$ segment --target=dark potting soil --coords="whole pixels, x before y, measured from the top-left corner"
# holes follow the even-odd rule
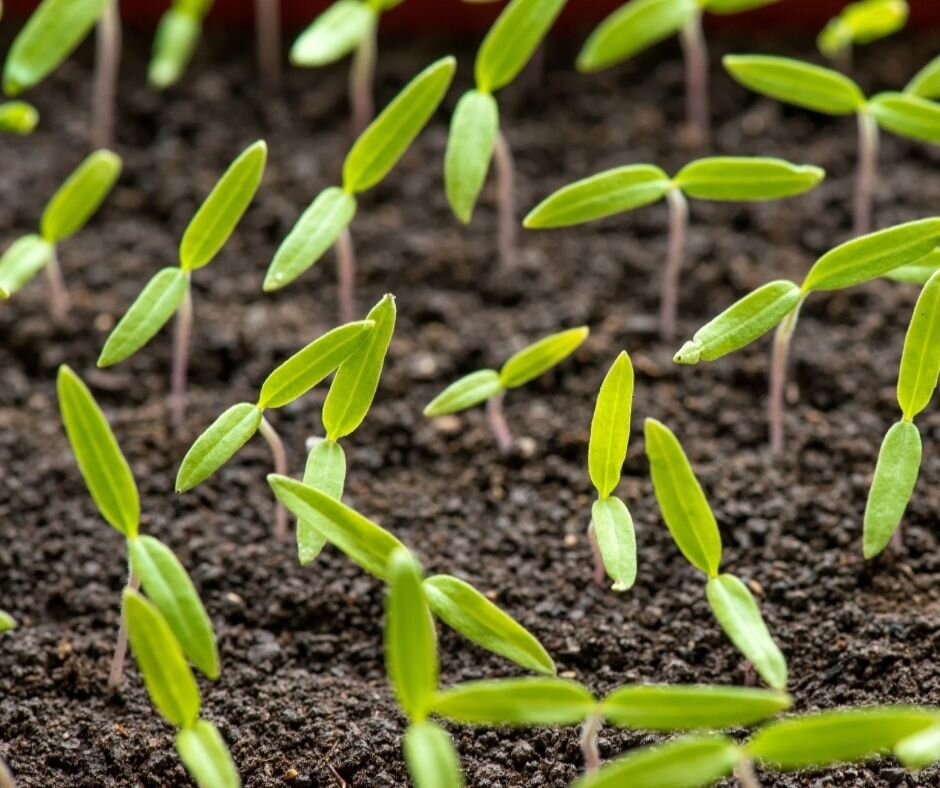
[[[345,445],[349,460],[348,503],[391,530],[417,552],[429,572],[450,572],[471,581],[537,635],[567,675],[602,693],[626,681],[745,683],[747,667],[709,614],[702,576],[682,559],[660,517],[650,486],[640,427],[648,415],[669,423],[683,441],[722,526],[725,568],[749,582],[787,659],[797,710],[887,702],[940,703],[940,440],[940,413],[929,409],[918,419],[925,445],[923,472],[905,521],[903,557],[867,563],[861,558],[861,516],[880,440],[898,414],[894,390],[903,337],[917,291],[885,281],[810,300],[796,329],[785,457],[772,463],[765,441],[766,339],[717,363],[679,368],[654,333],[666,215],[663,204],[582,228],[520,235],[517,269],[503,272],[496,261],[492,183],[467,229],[450,217],[441,174],[449,111],[471,80],[472,51],[461,49],[459,75],[444,108],[384,183],[363,197],[353,231],[360,262],[357,297],[363,310],[389,290],[398,297],[399,321],[374,410]],[[74,306],[66,326],[51,325],[45,283],[38,280],[0,308],[0,600],[21,626],[0,640],[0,752],[24,786],[188,785],[173,747],[173,731],[152,709],[132,662],[120,692],[104,689],[125,577],[124,545],[93,509],[60,426],[53,383],[58,365],[67,362],[87,381],[106,410],[141,487],[144,530],[167,542],[189,569],[214,621],[224,666],[219,681],[202,683],[204,714],[219,725],[247,786],[406,786],[400,742],[404,727],[382,667],[382,586],[331,548],[306,569],[298,565],[293,544],[273,541],[268,448],[256,437],[217,475],[185,496],[172,493],[177,466],[190,441],[227,405],[252,399],[273,365],[336,323],[333,255],[277,295],[261,294],[261,280],[277,244],[319,189],[337,181],[348,142],[344,68],[288,72],[282,94],[258,89],[248,39],[208,40],[183,84],[162,97],[143,86],[147,40],[130,34],[122,74],[119,139],[125,174],[100,214],[60,251]],[[680,309],[683,336],[755,286],[778,277],[801,278],[815,257],[848,237],[855,131],[853,119],[825,119],[747,94],[720,71],[716,57],[726,51],[811,52],[779,42],[712,37],[715,152],[777,155],[826,167],[829,177],[803,197],[755,206],[695,203]],[[519,213],[570,180],[622,163],[652,161],[673,171],[697,154],[681,144],[682,70],[675,46],[665,45],[622,68],[590,77],[572,71],[573,47],[559,45],[536,91],[508,90],[502,98],[504,124],[518,161]],[[101,372],[94,363],[107,333],[148,278],[160,267],[175,264],[177,242],[195,207],[233,156],[259,136],[271,146],[267,173],[256,201],[215,263],[195,275],[196,322],[186,440],[175,441],[166,428],[170,331],[130,361]],[[586,446],[593,402],[605,370],[623,347],[637,366],[633,440],[620,489],[636,520],[640,568],[636,588],[620,596],[591,584]],[[0,238],[4,247],[36,226],[44,201],[84,154],[91,57],[86,50],[33,94],[44,120],[32,137],[0,139]],[[481,409],[431,423],[420,416],[423,405],[456,375],[499,363],[522,344],[578,323],[593,329],[585,345],[554,372],[506,398],[517,441],[512,457],[498,455]],[[507,730],[450,727],[470,786],[566,786],[583,767],[576,729]],[[886,137],[875,213],[879,227],[936,213],[940,202],[940,149]],[[936,41],[908,34],[857,53],[865,89],[896,88],[933,54]],[[767,786],[939,785],[940,769],[910,775],[889,759],[817,774],[761,775]],[[441,630],[442,683],[515,674],[514,667]],[[271,416],[287,442],[293,473],[301,473],[306,437],[319,434],[324,386]],[[382,44],[377,93],[380,106],[444,47]],[[609,759],[658,737],[604,728],[601,755]]]

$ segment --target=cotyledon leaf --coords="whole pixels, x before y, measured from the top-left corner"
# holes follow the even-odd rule
[[[472,373],[461,378],[451,384],[425,407],[422,415],[431,418],[465,410],[489,399],[503,390],[503,386],[500,380],[499,373],[494,370],[487,369]]]
[[[416,788],[463,788],[464,783],[461,775],[458,757],[452,741],[446,732],[433,722],[427,721],[409,726],[403,739],[403,749],[410,776]]]
[[[353,52],[377,21],[376,11],[368,3],[361,0],[339,0],[331,5],[306,28],[295,41],[290,51],[289,58],[293,65],[303,67],[316,67],[335,62]]]
[[[57,243],[69,237],[81,229],[109,194],[121,172],[122,160],[118,155],[108,150],[96,150],[86,157],[59,188],[45,207],[40,222],[40,234],[50,243]]]
[[[522,349],[509,358],[500,369],[499,378],[503,387],[509,389],[520,387],[538,377],[574,352],[586,339],[589,333],[588,327],[582,326],[550,335]]]
[[[940,249],[934,249],[930,254],[912,263],[903,265],[888,272],[885,277],[901,283],[924,285],[936,271],[940,269]]]
[[[914,95],[894,92],[880,93],[869,100],[868,108],[881,127],[897,135],[936,144],[940,142],[940,104]]]
[[[463,94],[454,111],[451,122],[445,154],[444,168],[445,190],[448,201],[456,217],[465,224],[470,222],[473,210],[489,169],[499,128],[499,109],[495,98],[490,94],[474,90]]]
[[[621,351],[606,375],[598,393],[591,424],[588,453],[589,475],[600,497],[604,498],[611,494],[619,483],[623,464],[626,457],[629,439],[634,382],[634,371],[629,357],[625,351]]]
[[[940,760],[940,721],[936,721],[934,725],[899,741],[894,747],[894,754],[903,765],[910,769],[921,769],[933,764]]]
[[[215,725],[205,720],[198,720],[193,724],[183,728],[177,733],[176,742],[177,751],[187,770],[199,788],[240,788],[241,781],[234,763],[222,737]]]
[[[595,501],[592,507],[592,527],[606,572],[614,581],[612,588],[616,591],[625,591],[632,587],[635,581],[637,569],[636,542],[632,518],[625,504],[615,496],[609,497]]]
[[[39,123],[39,114],[34,106],[24,101],[10,101],[0,103],[0,132],[24,135],[31,133]]]
[[[935,391],[940,373],[940,273],[934,273],[923,288],[918,298],[905,339],[900,365],[897,389],[897,397],[906,421],[910,421],[928,405]]]
[[[597,702],[587,689],[574,681],[551,677],[527,677],[508,679],[474,681],[461,684],[439,693],[434,699],[432,707],[435,713],[457,722],[490,725],[569,725],[581,722],[594,710]]]
[[[913,95],[932,100],[940,98],[940,55],[937,55],[912,78],[905,88],[903,92]]]
[[[226,410],[200,435],[185,455],[177,475],[175,487],[178,493],[188,491],[210,476],[238,451],[259,429],[263,415],[260,407],[250,403],[239,403]]]
[[[202,19],[184,12],[175,7],[170,7],[161,17],[157,27],[150,61],[148,65],[148,81],[150,85],[160,90],[168,88],[179,80],[189,63],[198,42],[202,27]]]
[[[799,165],[780,159],[764,157],[742,157],[721,156],[705,158],[689,163],[678,172],[674,179],[675,184],[689,197],[717,201],[759,201],[783,198],[800,194],[816,186],[826,176],[823,169],[810,165]]]
[[[2,610],[0,610],[0,633],[6,632],[16,628],[16,621],[9,614]]]
[[[17,239],[4,253],[0,259],[0,288],[4,291],[6,299],[17,292],[47,265],[54,251],[53,246],[38,235],[30,234]]]
[[[342,448],[338,443],[327,440],[320,440],[310,449],[302,482],[337,500],[341,500],[343,492],[346,472],[346,459]],[[319,555],[327,541],[322,532],[323,515],[316,513],[311,517],[299,519],[296,528],[299,562],[303,565],[309,564]]]

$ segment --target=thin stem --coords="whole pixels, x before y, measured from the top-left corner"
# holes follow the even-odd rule
[[[275,472],[281,475],[287,475],[288,471],[287,464],[287,457],[284,445],[279,435],[267,419],[262,418],[260,432],[267,442],[272,453]],[[276,506],[275,519],[275,537],[279,540],[285,540],[289,535],[287,511],[279,501]]]
[[[346,323],[354,320],[355,310],[354,288],[355,282],[356,260],[350,231],[347,227],[341,233],[336,243],[338,290],[339,309],[341,322]]]
[[[56,246],[52,246],[46,268],[50,289],[50,308],[53,319],[57,324],[63,324],[66,320],[69,311],[70,301],[59,263]]]
[[[498,247],[501,266],[506,271],[514,266],[516,254],[515,197],[515,169],[511,149],[505,136],[501,130],[497,134],[494,150],[494,155],[498,184]]]
[[[600,716],[596,714],[591,714],[583,724],[580,742],[585,763],[585,770],[587,774],[592,774],[597,772],[600,767],[600,756],[597,739],[602,720]]]
[[[605,586],[607,574],[594,526],[593,521],[588,525],[588,535],[591,545],[594,563],[594,569],[593,578],[595,583],[599,586]]]
[[[279,87],[281,82],[281,45],[280,22],[280,0],[255,0],[256,26],[256,41],[258,65],[263,83],[268,87]]]
[[[115,107],[121,52],[121,24],[118,0],[107,0],[97,26],[96,47],[97,47],[95,83],[93,97],[93,117],[92,142],[95,148],[110,148],[113,144],[114,138]]]
[[[706,147],[710,142],[710,129],[708,55],[706,42],[703,34],[701,13],[697,13],[681,30],[680,37],[684,55],[687,113],[687,121],[695,146]]]
[[[744,759],[734,768],[734,774],[740,784],[741,788],[760,788],[760,783],[754,770],[752,762],[748,759]]]
[[[349,90],[352,118],[353,133],[357,137],[371,122],[375,113],[373,96],[377,41],[377,19],[362,38],[354,53],[349,76]]]
[[[669,233],[666,263],[663,272],[660,312],[660,336],[665,341],[671,341],[675,336],[679,283],[683,261],[688,222],[688,204],[679,187],[672,187],[666,194],[669,211]]]
[[[171,383],[171,396],[170,400],[172,424],[177,437],[183,436],[185,421],[185,406],[189,350],[193,318],[193,312],[191,290],[188,285],[177,313],[173,351]]]
[[[854,198],[854,232],[856,236],[864,235],[870,232],[872,224],[872,201],[879,146],[879,135],[877,122],[870,112],[863,109],[858,114],[859,142],[856,188]]]
[[[784,399],[790,343],[798,317],[800,304],[783,319],[777,328],[774,339],[770,375],[769,408],[768,412],[771,454],[775,456],[782,454],[784,441]]]
[[[3,759],[0,757],[0,788],[16,788],[16,785],[12,775]]]
[[[107,686],[109,690],[115,690],[122,684],[124,663],[127,649],[128,634],[126,620],[122,607],[121,620],[116,645],[111,664]],[[126,588],[136,591],[140,584],[140,579],[131,569]]]
[[[511,432],[505,418],[503,410],[503,400],[505,392],[500,392],[487,400],[486,411],[488,420],[492,431],[497,441],[500,451],[504,454],[509,453],[513,444],[513,440]]]

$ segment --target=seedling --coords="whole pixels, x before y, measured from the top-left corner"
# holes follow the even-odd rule
[[[566,0],[511,0],[493,24],[477,53],[474,69],[476,88],[462,95],[453,113],[445,155],[444,170],[446,195],[456,217],[465,224],[469,223],[492,160],[495,156],[498,184],[498,249],[502,267],[511,267],[515,256],[515,174],[511,149],[500,127],[499,106],[493,94],[513,81],[531,58],[564,6]]]
[[[798,195],[815,187],[826,176],[822,169],[808,165],[797,165],[778,159],[758,157],[711,157],[694,161],[683,167],[672,180],[661,168],[646,164],[630,165],[605,171],[562,188],[545,199],[528,214],[523,223],[528,229],[545,229],[572,226],[632,210],[665,198],[669,208],[669,232],[666,263],[663,272],[660,309],[660,332],[663,339],[670,340],[674,336],[679,284],[683,262],[688,223],[688,205],[686,197],[716,201],[758,202]]]
[[[141,583],[173,634],[173,642],[205,676],[213,680],[219,676],[218,655],[210,620],[187,573],[170,549],[153,537],[139,535],[140,506],[136,482],[104,415],[86,386],[71,369],[63,365],[58,369],[57,390],[61,415],[72,450],[87,487],[102,517],[126,539],[129,567],[127,589],[132,593]],[[127,616],[123,616],[107,685],[113,690],[122,684],[128,625]]]
[[[164,89],[176,83],[182,75],[190,61],[201,34],[203,20],[213,5],[214,0],[173,0],[171,7],[165,11],[159,22],[154,40],[153,49],[148,69],[148,79],[151,85],[158,89]]]
[[[512,434],[503,412],[502,402],[506,391],[520,387],[540,376],[569,356],[582,344],[589,334],[589,327],[583,326],[550,335],[518,351],[505,362],[499,372],[491,369],[479,370],[461,378],[450,385],[427,405],[423,412],[426,417],[431,418],[459,412],[484,402],[487,406],[487,418],[500,450],[504,453],[510,452],[513,443]]]
[[[27,135],[33,131],[38,123],[39,119],[38,111],[30,104],[24,101],[17,100],[0,103],[0,132]]]
[[[940,237],[940,218],[929,218],[899,225],[851,240],[831,250],[818,259],[800,285],[788,280],[775,280],[758,288],[728,308],[696,332],[692,339],[684,344],[673,358],[676,363],[694,365],[702,361],[713,361],[751,343],[776,326],[770,374],[769,417],[770,443],[772,454],[780,454],[783,448],[783,397],[790,344],[803,301],[814,292],[844,289],[879,277],[920,260],[932,252]]]
[[[453,78],[456,62],[453,57],[445,57],[433,63],[412,80],[359,137],[347,155],[343,167],[343,187],[331,186],[321,192],[302,215],[278,249],[265,277],[263,288],[267,293],[284,287],[310,268],[335,243],[337,248],[340,314],[342,322],[350,322],[355,313],[354,298],[355,262],[351,235],[348,228],[357,210],[356,195],[378,184],[402,156],[439,106]]]
[[[374,327],[374,321],[361,321],[340,326],[326,333],[290,357],[269,374],[262,385],[257,403],[242,402],[228,408],[198,437],[183,458],[176,480],[176,493],[188,491],[209,477],[224,464],[259,430],[272,451],[275,471],[284,475],[287,471],[286,451],[280,436],[263,414],[266,409],[280,408],[296,400],[317,385],[357,351]],[[275,534],[278,539],[286,539],[288,532],[286,511],[278,505],[275,518]]]
[[[708,54],[702,28],[702,16],[705,11],[719,15],[733,14],[771,4],[778,0],[631,0],[607,17],[590,36],[584,45],[577,59],[577,68],[581,73],[598,71],[621,63],[653,45],[678,33],[683,50],[685,66],[686,108],[689,128],[696,142],[701,145],[707,145],[710,132],[708,74]]]
[[[178,434],[183,432],[185,413],[185,396],[189,349],[193,318],[191,291],[191,274],[211,262],[226,242],[249,205],[260,183],[266,163],[267,149],[265,141],[258,141],[246,149],[230,166],[191,220],[182,238],[179,249],[179,266],[162,268],[144,288],[108,337],[97,362],[99,367],[108,367],[130,357],[150,341],[175,313],[177,317],[173,354],[171,396],[172,422]]]
[[[707,575],[706,595],[713,614],[733,644],[750,662],[758,674],[773,688],[783,691],[787,682],[787,665],[784,657],[768,630],[756,602],[747,586],[733,574],[719,572],[722,555],[722,545],[717,523],[700,484],[677,438],[668,427],[653,418],[645,421],[645,442],[655,494],[665,522],[677,546],[689,563]]]
[[[864,45],[888,36],[902,29],[907,21],[909,10],[906,0],[860,0],[844,7],[840,13],[829,22],[817,38],[817,44],[820,51],[831,60],[838,61],[845,69],[851,65],[852,51],[853,45]]]
[[[836,71],[800,61],[781,57],[750,55],[728,55],[723,60],[726,69],[738,82],[754,91],[781,101],[831,116],[856,115],[859,129],[859,146],[854,203],[854,231],[856,235],[867,234],[871,229],[872,196],[875,183],[880,127],[900,136],[936,144],[940,143],[940,105],[911,93],[885,92],[866,98],[859,86],[846,76]]]
[[[60,187],[47,204],[41,217],[39,234],[26,235],[14,242],[0,258],[0,297],[8,298],[18,291],[44,267],[47,271],[50,289],[50,309],[54,320],[62,324],[66,319],[69,302],[58,260],[58,245],[79,231],[96,211],[112,189],[121,171],[122,162],[118,155],[106,150],[99,150],[88,156]]]

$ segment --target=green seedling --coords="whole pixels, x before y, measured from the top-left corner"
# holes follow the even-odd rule
[[[228,408],[197,438],[182,460],[176,480],[176,493],[190,490],[212,475],[234,455],[259,430],[271,449],[276,473],[287,473],[287,457],[283,442],[275,429],[264,416],[264,410],[280,408],[298,399],[335,371],[361,347],[376,324],[370,320],[345,324],[326,333],[290,357],[269,374],[263,383],[256,403],[242,402]],[[287,514],[283,507],[277,505],[275,519],[275,537],[283,540],[288,534]]]
[[[122,163],[118,155],[106,150],[99,150],[88,156],[60,187],[47,204],[41,217],[39,234],[26,235],[14,242],[0,258],[0,298],[10,298],[45,267],[48,276],[50,289],[50,310],[55,321],[62,324],[67,316],[69,301],[58,260],[59,244],[79,231],[94,214],[110,192],[120,174]]]
[[[653,418],[645,421],[645,439],[654,491],[665,522],[677,546],[688,561],[707,576],[706,595],[714,616],[737,649],[745,656],[768,685],[782,691],[787,684],[787,665],[784,657],[768,630],[756,602],[747,586],[733,574],[720,572],[722,545],[717,523],[700,484],[677,438],[668,427]]]
[[[621,63],[653,45],[678,33],[683,50],[685,65],[686,107],[689,128],[695,142],[706,146],[710,135],[708,73],[709,69],[707,48],[702,29],[702,16],[705,11],[719,15],[733,14],[771,4],[778,0],[631,0],[607,17],[590,36],[583,46],[577,60],[577,68],[581,73],[598,71]]]
[[[589,329],[585,326],[550,335],[522,349],[509,358],[499,371],[488,369],[476,371],[459,379],[450,385],[427,405],[423,412],[426,417],[433,418],[462,411],[486,401],[488,422],[501,451],[508,454],[513,444],[512,433],[504,416],[502,402],[506,391],[520,387],[540,376],[569,356],[582,344],[589,334]]]
[[[171,404],[172,422],[178,435],[183,432],[185,416],[185,398],[190,340],[193,318],[191,291],[191,274],[211,262],[227,241],[256,193],[265,168],[267,149],[265,141],[258,141],[249,147],[232,163],[195,214],[183,235],[179,249],[179,266],[160,269],[147,284],[109,335],[97,361],[98,367],[109,367],[130,357],[148,343],[173,316],[177,314],[173,354],[171,386]]]
[[[444,164],[445,189],[448,201],[456,217],[465,224],[469,223],[490,166],[491,159],[495,159],[498,184],[498,248],[501,265],[511,267],[515,257],[515,176],[512,152],[499,120],[499,106],[493,94],[511,83],[530,60],[564,6],[567,0],[511,0],[493,24],[477,53],[474,71],[476,87],[461,97],[452,116]]]
[[[213,4],[214,0],[173,0],[170,8],[165,11],[159,22],[154,40],[153,48],[148,70],[148,82],[157,89],[165,89],[176,83],[185,71],[190,61],[201,34],[203,21]]]
[[[131,645],[140,673],[153,704],[168,723],[177,728],[176,747],[180,759],[199,788],[240,788],[241,781],[224,740],[214,724],[200,718],[201,700],[198,685],[187,661],[187,656],[170,621],[156,604],[129,588],[123,593],[123,616],[126,621]]]
[[[131,470],[104,415],[86,386],[71,369],[63,365],[58,371],[57,388],[60,410],[66,433],[81,474],[101,516],[126,539],[129,569],[128,589],[132,592],[141,585],[158,609],[173,634],[173,642],[204,675],[211,679],[219,677],[219,658],[210,621],[191,579],[171,550],[155,538],[139,534],[140,508],[137,486]],[[107,685],[113,689],[122,683],[128,621],[123,616]]]
[[[39,113],[32,105],[24,101],[14,100],[0,103],[0,132],[22,135],[28,135],[34,130],[39,120]]]
[[[864,524],[863,552],[866,560],[877,556],[894,537],[900,547],[900,524],[918,478],[922,452],[921,437],[913,419],[931,402],[940,374],[940,272],[935,272],[925,285],[917,301],[905,339],[900,365],[897,388],[897,398],[903,418],[891,427],[882,443],[865,511]]]
[[[436,575],[424,579],[423,586],[429,607],[437,618],[475,644],[527,670],[546,675],[555,675],[556,668],[551,658],[536,638],[471,585],[453,576]],[[279,501],[299,520],[316,524],[325,540],[337,548],[364,570],[383,581],[388,579],[389,562],[396,549],[404,546],[395,536],[326,493],[289,477],[271,474],[267,479]]]
[[[865,45],[891,35],[903,28],[907,21],[909,13],[909,7],[906,0],[860,0],[844,7],[839,14],[830,21],[818,36],[817,47],[829,60],[839,61],[844,68],[851,66],[852,47],[856,45]]]
[[[903,89],[906,94],[929,100],[935,100],[940,99],[940,54],[919,71]]]
[[[906,138],[940,144],[940,105],[912,93],[882,92],[867,99],[856,83],[839,72],[797,60],[771,56],[747,55],[728,55],[723,60],[726,69],[738,82],[752,90],[775,99],[831,116],[855,115],[858,121],[859,145],[853,214],[855,235],[867,234],[871,229],[872,199],[876,176],[880,128]]]
[[[775,280],[760,287],[738,301],[697,331],[691,340],[685,343],[673,358],[676,363],[694,365],[702,361],[713,361],[753,342],[776,326],[770,373],[769,424],[771,452],[777,454],[782,453],[784,436],[783,414],[786,373],[791,340],[803,301],[813,293],[843,289],[877,278],[922,259],[933,251],[940,237],[940,218],[930,218],[899,225],[851,240],[831,250],[818,259],[800,285],[788,280]]]
[[[669,231],[666,262],[663,271],[660,310],[660,332],[663,339],[670,340],[674,336],[679,285],[688,229],[688,204],[686,198],[717,201],[760,202],[801,194],[815,187],[826,176],[822,169],[808,165],[797,165],[778,159],[759,157],[710,157],[691,162],[671,178],[661,169],[653,165],[641,164],[618,167],[575,182],[548,196],[525,217],[523,224],[528,229],[551,229],[577,225],[629,211],[666,198],[669,210]]]
[[[335,243],[337,251],[340,313],[342,322],[349,322],[355,313],[354,297],[355,261],[351,235],[348,228],[357,210],[356,195],[377,185],[404,154],[440,104],[453,78],[456,62],[453,57],[445,57],[433,63],[415,77],[357,139],[344,160],[342,187],[331,186],[322,191],[301,216],[278,249],[265,277],[263,288],[267,293],[284,287],[310,268]]]

